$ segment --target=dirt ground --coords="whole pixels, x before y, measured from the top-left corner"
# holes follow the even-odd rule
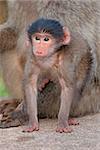
[[[83,117],[78,119],[80,123],[80,125],[78,126],[72,126],[72,127],[74,131],[73,132],[68,134],[64,133],[56,133],[55,130],[57,122],[57,120],[51,120],[46,119],[40,120],[40,130],[33,133],[23,133],[22,131],[23,127],[19,127],[6,129],[0,129],[0,150],[100,150],[100,112],[99,114],[88,116]]]

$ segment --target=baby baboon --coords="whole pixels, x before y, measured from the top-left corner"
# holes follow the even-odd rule
[[[5,82],[10,92],[12,93],[13,97],[18,99],[21,103],[24,98],[22,87],[23,70],[26,62],[27,52],[27,48],[25,44],[26,30],[30,23],[38,18],[43,17],[49,19],[54,19],[59,21],[63,26],[67,26],[70,32],[74,35],[74,32],[80,33],[80,34],[86,41],[91,49],[92,61],[93,61],[90,79],[91,83],[87,86],[84,85],[84,91],[80,100],[73,102],[71,107],[70,114],[72,116],[78,116],[83,115],[89,113],[93,113],[100,112],[100,82],[100,34],[100,1],[92,1],[88,0],[84,2],[84,1],[69,0],[69,1],[51,0],[47,1],[43,0],[38,1],[34,0],[26,1],[13,1],[7,0],[8,8],[8,21],[4,24],[0,25],[0,53],[1,51],[0,57],[2,72]],[[50,81],[43,90],[38,92],[39,115],[43,117],[53,117],[57,116],[60,93],[60,86],[56,83]],[[14,118],[19,109],[19,107],[14,111],[13,115],[8,115],[14,121],[16,117]],[[5,121],[1,122],[2,128],[7,126],[8,117]],[[8,45],[10,41],[6,38],[10,36],[13,43],[12,45]],[[5,37],[5,42],[2,41],[2,36]],[[43,76],[40,75],[39,79],[41,79]],[[85,71],[83,66],[80,67]],[[12,122],[10,118],[10,124]],[[80,45],[79,41],[77,44]],[[9,34],[9,36],[5,36]],[[15,35],[15,37],[12,36]],[[8,107],[9,110],[9,104]],[[77,36],[76,39],[77,41]],[[80,75],[81,77],[81,72]],[[24,112],[25,114],[25,109]],[[19,113],[22,114],[24,113]]]

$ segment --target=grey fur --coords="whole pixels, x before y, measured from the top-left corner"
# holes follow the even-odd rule
[[[12,93],[16,98],[23,98],[23,96],[21,86],[19,81],[21,80],[21,76],[20,69],[17,68],[16,67],[18,64],[18,56],[20,56],[23,52],[26,53],[26,49],[24,45],[23,44],[25,36],[25,32],[28,25],[29,24],[34,20],[40,17],[43,17],[56,19],[60,21],[63,25],[68,27],[72,33],[77,32],[79,32],[82,36],[88,43],[91,48],[91,54],[93,58],[91,77],[92,80],[88,87],[85,89],[84,94],[81,99],[81,101],[76,101],[75,105],[73,105],[70,114],[74,116],[78,116],[87,114],[88,113],[93,113],[100,112],[100,1],[98,0],[88,0],[84,1],[80,0],[41,0],[37,1],[37,0],[24,1],[20,0],[21,1],[13,0],[15,1],[8,0],[9,15],[8,20],[5,24],[1,25],[0,26],[0,32],[5,28],[10,26],[12,28],[19,33],[18,35],[17,48],[13,49],[15,50],[11,52],[9,52],[9,56],[6,51],[1,57],[1,65],[3,72],[4,78],[8,87]],[[47,116],[56,116],[58,109],[58,104],[57,106],[59,100],[55,102],[56,98],[59,99],[59,94],[55,93],[54,94],[52,90],[52,95],[49,94],[51,93],[46,94],[46,90],[49,91],[47,88],[41,93],[38,94],[41,95],[38,100],[39,100],[41,106],[40,113],[44,112],[44,108],[47,112]],[[9,65],[8,61],[8,57],[10,59],[12,59],[13,64],[11,69],[10,67],[11,63],[11,61]],[[18,84],[17,88],[14,86],[11,87],[11,83],[12,85],[14,80],[16,84]],[[13,79],[8,80],[8,75],[14,76],[11,78]],[[44,96],[46,100],[47,98],[47,104],[44,100]],[[18,72],[14,72],[15,67]],[[8,71],[8,74],[5,73]],[[16,79],[13,77],[16,76]],[[55,89],[56,87],[57,86],[53,87]],[[49,106],[48,110],[47,106]],[[13,73],[14,75],[11,74]]]

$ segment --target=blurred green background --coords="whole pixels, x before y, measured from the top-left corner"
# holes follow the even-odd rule
[[[7,92],[7,88],[6,88],[2,78],[0,75],[0,95],[1,97],[5,96],[9,96],[10,95],[8,91]]]

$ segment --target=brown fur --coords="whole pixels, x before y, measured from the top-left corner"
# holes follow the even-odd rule
[[[8,88],[14,97],[20,99],[18,100],[23,100],[23,96],[21,84],[23,74],[23,70],[25,59],[27,52],[26,48],[24,44],[25,36],[25,31],[28,24],[29,24],[39,16],[50,18],[58,19],[61,23],[65,25],[69,28],[71,32],[77,31],[78,32],[86,39],[90,46],[92,50],[91,52],[94,58],[93,60],[94,62],[92,68],[91,77],[92,81],[88,87],[86,89],[82,97],[81,101],[76,101],[74,106],[73,104],[71,110],[70,114],[74,116],[78,116],[83,115],[90,113],[93,113],[100,112],[100,98],[99,100],[100,94],[100,20],[100,2],[98,1],[93,2],[89,0],[85,2],[80,0],[80,1],[73,0],[65,1],[58,1],[54,0],[52,3],[52,1],[44,0],[35,1],[35,0],[27,2],[28,1],[10,1],[8,0],[8,13],[9,11],[8,21],[4,24],[0,26],[0,32],[5,32],[7,27],[9,27],[13,30],[15,30],[15,34],[18,33],[17,38],[18,38],[17,42],[17,46],[16,46],[11,50],[12,49],[8,49],[0,54],[3,77]],[[40,115],[45,116],[55,117],[58,111],[58,106],[59,100],[55,103],[56,99],[59,99],[59,87],[51,82],[50,82],[42,92],[39,92],[39,97],[38,99],[40,103],[40,105],[39,109]],[[0,47],[5,47],[7,46],[1,45],[7,42],[5,42],[1,43],[1,41],[0,40],[1,46]],[[84,62],[85,60],[86,59],[81,60]],[[83,68],[83,73],[84,71],[84,66]],[[54,90],[51,89],[54,88]],[[48,108],[46,107],[49,106]],[[6,123],[5,126],[6,128]]]
[[[7,50],[7,49],[11,50],[15,48],[17,43],[17,32],[16,34],[15,30],[12,30],[14,29],[7,27],[9,28],[5,28],[7,29],[1,31],[0,34],[0,40],[1,38],[0,43],[0,52],[3,52]]]
[[[4,23],[7,19],[8,13],[7,3],[6,0],[2,0],[4,1],[0,1],[0,24]]]

